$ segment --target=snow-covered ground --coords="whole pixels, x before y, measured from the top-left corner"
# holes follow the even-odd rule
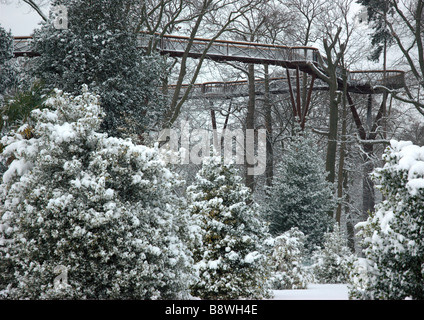
[[[308,284],[307,289],[289,290],[274,290],[274,300],[348,300],[348,290],[346,284]]]

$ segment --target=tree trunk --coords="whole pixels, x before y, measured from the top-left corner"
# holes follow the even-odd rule
[[[350,249],[352,253],[355,253],[356,249],[355,248],[355,223],[350,213],[350,206],[349,208],[350,200],[350,195],[348,191],[348,187],[349,187],[348,181],[349,175],[348,170],[344,170],[343,179],[343,189],[345,190],[346,198],[344,203],[345,203],[346,228],[347,234],[347,245]]]
[[[362,220],[365,221],[369,216],[369,212],[374,211],[375,199],[374,184],[370,176],[374,168],[372,160],[373,148],[373,144],[364,144],[363,148],[365,152],[363,156],[364,161],[363,168],[363,193]]]
[[[336,220],[340,227],[343,202],[341,201],[343,197],[344,177],[344,166],[346,150],[346,145],[347,123],[347,77],[345,69],[343,72],[343,86],[342,117],[341,140],[340,148],[339,153],[339,163],[337,183],[337,196],[339,200],[339,203],[336,210]]]
[[[329,85],[330,108],[329,119],[329,130],[327,150],[326,161],[326,171],[328,172],[327,181],[334,183],[335,181],[336,162],[337,142],[338,120],[338,112],[339,96],[337,90],[337,79],[334,79]]]
[[[246,129],[254,129],[255,104],[255,81],[254,64],[249,64],[248,69],[248,94],[249,92],[248,101],[247,111],[246,118]],[[250,188],[253,193],[254,189],[254,176],[248,174],[248,168],[253,168],[254,166],[253,162],[254,156],[249,154],[247,148],[245,148],[246,152],[245,159],[245,180],[246,186]]]
[[[266,168],[265,172],[266,178],[266,186],[271,188],[273,179],[273,150],[272,141],[273,137],[272,124],[272,112],[271,114],[272,108],[270,99],[269,74],[269,70],[268,65],[264,65],[265,81],[264,103],[265,119],[265,127],[267,132],[266,147]]]

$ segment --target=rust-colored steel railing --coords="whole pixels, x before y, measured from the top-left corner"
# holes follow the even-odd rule
[[[143,33],[139,34],[138,43],[140,47],[147,47],[152,42],[156,44],[155,49],[160,51],[161,53],[173,56],[182,56],[190,45],[189,56],[196,58],[202,56],[205,52],[205,56],[214,60],[218,60],[240,61],[258,63],[266,63],[278,65],[295,61],[303,61],[318,62],[319,50],[313,47],[291,47],[278,45],[224,40],[217,40],[211,41],[211,39],[199,38],[191,39],[185,36],[165,35],[161,36],[159,41],[152,41],[157,35],[150,35]]]
[[[37,55],[33,50],[33,38],[30,36],[21,36],[17,37],[14,37],[14,54],[16,57],[21,56],[33,56]]]
[[[375,85],[388,86],[398,88],[403,87],[405,84],[404,71],[398,70],[363,70],[359,71],[350,71],[350,83],[358,85],[363,85],[367,83],[372,83]]]

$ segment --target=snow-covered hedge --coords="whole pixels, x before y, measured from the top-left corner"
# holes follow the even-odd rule
[[[183,298],[188,296],[188,288],[191,278],[192,259],[186,243],[190,235],[190,222],[179,210],[180,200],[171,192],[179,179],[166,168],[156,149],[134,144],[129,140],[115,138],[96,132],[100,125],[103,113],[97,98],[84,87],[82,96],[72,97],[58,90],[46,103],[47,108],[33,110],[31,117],[32,126],[25,126],[1,140],[5,146],[2,156],[11,161],[0,186],[0,241],[0,290],[6,297],[37,299],[51,298],[106,299],[110,298],[127,299]]]
[[[391,141],[391,145],[386,151],[383,157],[385,163],[384,167],[375,170],[373,177],[378,183],[384,197],[383,201],[376,206],[375,211],[366,221],[357,225],[363,238],[364,253],[365,257],[357,262],[351,278],[350,294],[351,298],[368,299],[424,299],[424,166],[424,147],[420,147],[404,141]]]

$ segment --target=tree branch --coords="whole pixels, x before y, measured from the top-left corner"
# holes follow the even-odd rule
[[[22,0],[26,3],[32,7],[40,16],[46,23],[48,19],[47,18],[44,14],[40,8],[34,1],[30,0]]]

